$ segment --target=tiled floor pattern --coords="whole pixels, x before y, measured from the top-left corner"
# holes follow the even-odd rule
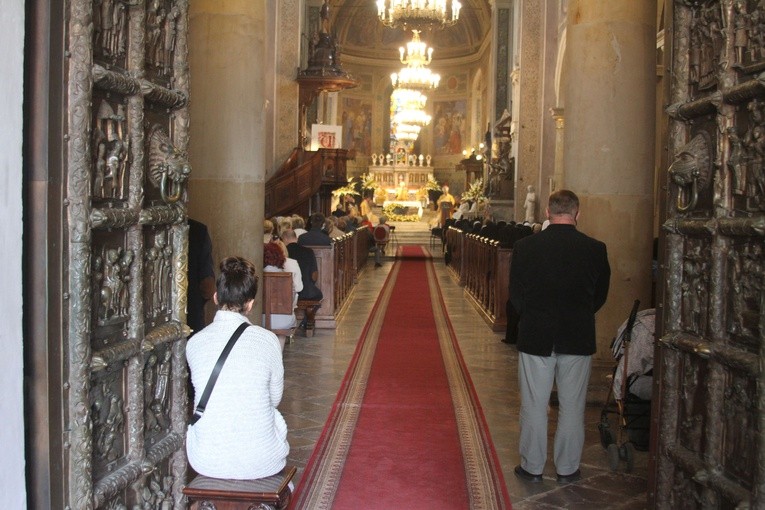
[[[647,453],[637,451],[634,470],[631,474],[624,473],[624,462],[615,473],[610,470],[597,428],[607,387],[606,375],[613,369],[610,363],[595,364],[591,381],[591,403],[587,409],[586,442],[582,465],[583,480],[573,484],[558,486],[552,461],[548,462],[542,484],[529,484],[516,478],[512,470],[519,461],[517,448],[519,399],[517,387],[517,352],[513,346],[501,342],[503,334],[493,333],[463,296],[463,291],[449,274],[442,259],[438,258],[435,265],[450,316],[459,340],[460,346],[481,403],[503,470],[508,490],[515,509],[638,509],[646,507]],[[356,345],[357,340],[393,262],[389,255],[382,268],[375,269],[371,258],[351,296],[348,305],[335,330],[319,329],[311,339],[298,334],[284,349],[285,391],[280,408],[288,424],[291,449],[289,463],[298,466],[298,481],[319,436]],[[399,239],[429,246],[428,232],[422,226],[398,223]],[[439,246],[432,251],[438,257],[442,254]],[[550,425],[550,438],[554,433],[554,425]],[[616,427],[616,417],[612,416],[611,423]],[[550,410],[554,418],[555,406]]]

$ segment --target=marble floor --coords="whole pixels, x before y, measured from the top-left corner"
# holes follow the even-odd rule
[[[450,317],[458,337],[461,350],[477,392],[501,463],[507,488],[515,509],[639,509],[647,507],[647,452],[636,452],[635,467],[631,473],[624,472],[624,462],[616,472],[610,470],[597,427],[608,387],[607,375],[612,371],[611,363],[595,363],[591,380],[586,419],[586,441],[581,468],[583,477],[579,482],[561,486],[557,484],[552,460],[548,462],[542,483],[531,484],[514,477],[513,468],[520,462],[517,449],[519,400],[517,378],[517,352],[514,346],[502,342],[503,334],[492,332],[465,298],[462,290],[445,268],[439,243],[432,251],[436,257],[435,265]],[[280,409],[288,424],[291,449],[288,463],[298,466],[298,481],[317,441],[355,348],[357,340],[393,262],[390,249],[382,268],[375,269],[371,258],[352,294],[335,330],[319,329],[312,338],[306,338],[299,333],[284,349],[285,390]],[[396,230],[399,243],[429,245],[428,233],[423,224],[399,223]],[[550,409],[553,418],[556,411],[554,404]],[[555,428],[552,424],[550,431],[551,438]]]

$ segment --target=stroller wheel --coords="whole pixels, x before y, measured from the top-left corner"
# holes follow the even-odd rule
[[[628,473],[632,472],[634,468],[634,464],[635,450],[634,446],[631,442],[627,442],[622,445],[623,452],[623,456],[626,462],[626,472]]]
[[[612,471],[616,471],[618,467],[620,458],[619,447],[615,443],[611,443],[607,448],[607,454],[609,466]]]
[[[614,437],[609,425],[607,418],[605,421],[601,421],[598,425],[598,431],[599,429],[601,443],[604,449],[606,449],[615,442]]]

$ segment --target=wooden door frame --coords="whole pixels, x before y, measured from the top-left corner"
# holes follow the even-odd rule
[[[29,508],[54,508],[63,500],[65,489],[62,475],[63,425],[60,410],[62,406],[61,381],[62,334],[61,311],[63,305],[61,284],[63,267],[59,256],[62,226],[61,210],[63,194],[63,141],[64,103],[63,95],[64,51],[64,2],[29,0],[26,5],[24,84],[23,170],[24,188],[23,284],[25,442],[27,503]]]

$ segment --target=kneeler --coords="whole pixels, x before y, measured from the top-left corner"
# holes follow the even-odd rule
[[[201,475],[196,476],[182,491],[185,496],[191,510],[278,510],[285,509],[289,503],[291,495],[289,483],[296,473],[297,468],[293,466],[286,466],[281,472],[269,477],[252,480],[231,480],[211,478]]]

